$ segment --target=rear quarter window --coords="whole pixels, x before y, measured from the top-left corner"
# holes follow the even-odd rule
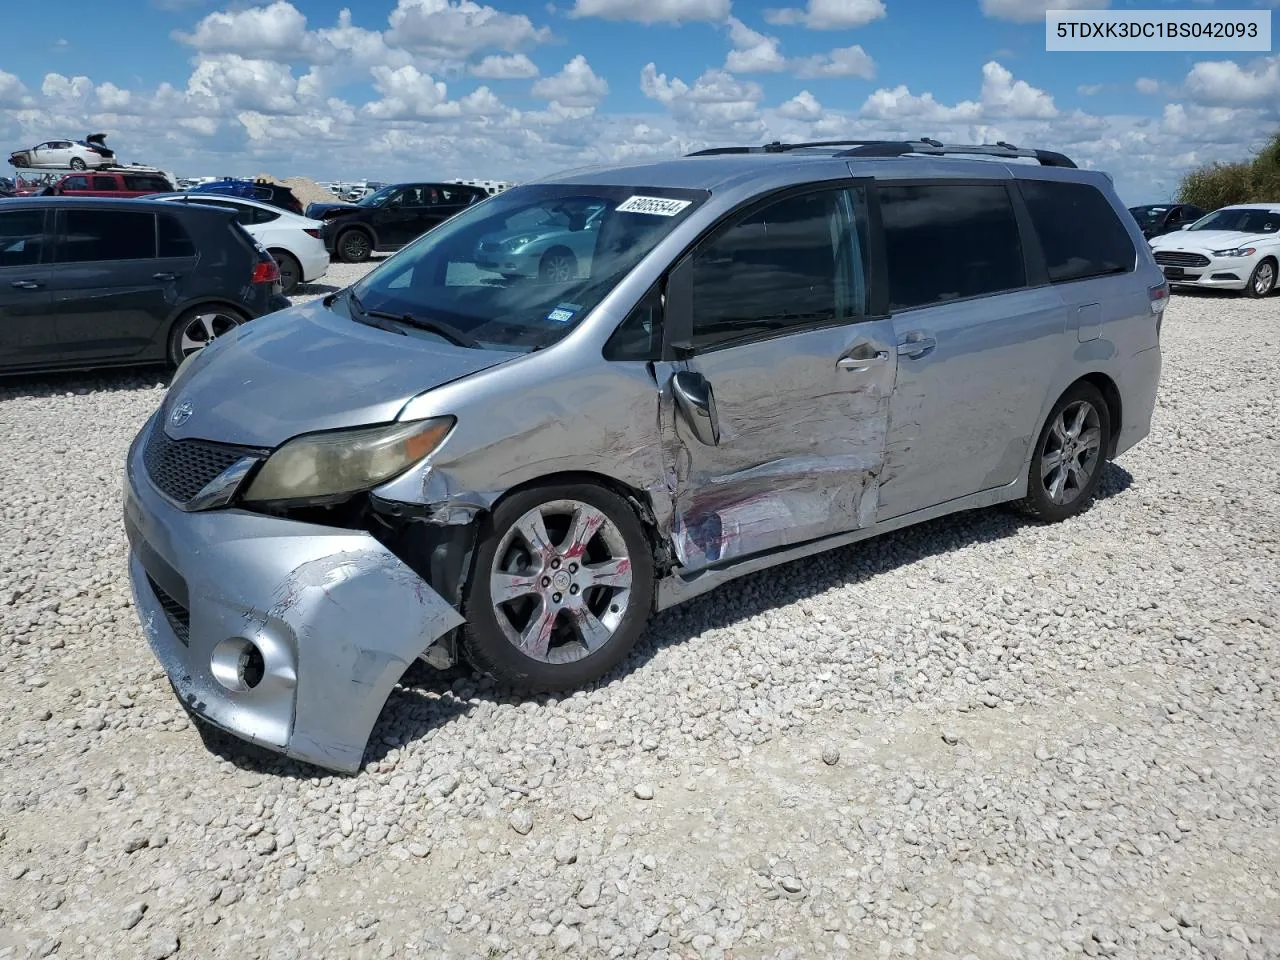
[[[1136,261],[1136,251],[1128,232],[1105,196],[1093,185],[1082,183],[1027,180],[1019,182],[1019,187],[1044,254],[1050,282],[1065,282],[1133,271]]]

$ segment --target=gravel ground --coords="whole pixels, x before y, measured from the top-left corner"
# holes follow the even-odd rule
[[[1278,610],[1280,301],[1178,295],[1165,322],[1166,369],[1152,437],[1108,470],[1102,500],[1086,515],[1056,527],[1033,526],[997,509],[954,517],[752,577],[658,617],[627,666],[598,689],[523,703],[473,678],[418,671],[391,697],[361,776],[330,777],[213,735],[205,744],[181,711],[143,641],[128,598],[119,507],[121,466],[129,439],[161,398],[161,382],[135,373],[0,382],[0,518],[0,956],[282,958],[341,957],[1060,957],[1280,958],[1280,810]],[[330,280],[343,283],[359,269],[335,266]]]

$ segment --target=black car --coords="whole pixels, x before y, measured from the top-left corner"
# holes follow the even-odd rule
[[[1138,223],[1145,237],[1149,239],[1174,231],[1181,230],[1183,226],[1188,225],[1205,216],[1205,211],[1191,204],[1166,204],[1146,205],[1129,208],[1130,213]]]
[[[234,211],[131,199],[53,198],[0,199],[0,370],[7,372],[165,362],[176,365],[216,336],[245,321],[291,305],[281,293],[278,265],[235,220]]]
[[[7,177],[0,176],[0,197],[12,197],[16,195],[16,186],[13,180]]]
[[[463,209],[488,197],[484,188],[467,185],[442,183],[402,183],[387,186],[353,204],[339,203],[312,203],[306,208],[305,216],[325,222],[322,235],[332,256],[343,261],[353,263],[365,260],[375,251],[397,250]]]
[[[198,193],[212,193],[257,200],[299,215],[303,215],[303,206],[290,187],[265,180],[248,180],[225,178],[220,180],[194,186],[187,192]]]

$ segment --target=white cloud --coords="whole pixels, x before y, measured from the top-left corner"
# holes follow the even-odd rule
[[[193,99],[204,101],[211,112],[254,111],[269,115],[286,113],[299,109],[298,84],[287,64],[261,59],[248,59],[236,54],[219,54],[199,58],[187,84],[187,95]]]
[[[1213,105],[1254,105],[1271,108],[1273,113],[1280,104],[1280,55],[1255,60],[1244,68],[1234,61],[1203,61],[1195,64],[1184,81],[1187,94],[1198,103]]]
[[[481,78],[509,80],[516,79],[530,79],[539,76],[538,67],[523,52],[512,55],[490,55],[485,57],[478,63],[471,66],[470,71],[473,75]]]
[[[1053,99],[1043,91],[1013,77],[1011,73],[995,61],[990,61],[982,67],[983,81],[979,101],[961,101],[950,107],[941,103],[929,92],[914,96],[904,84],[891,89],[882,88],[871,94],[860,110],[862,116],[886,120],[910,119],[917,122],[962,123],[1001,119],[1050,119],[1058,115]]]
[[[1105,90],[1105,84],[1085,84],[1077,86],[1077,92],[1084,96],[1093,96]]]
[[[368,116],[381,120],[434,120],[501,116],[509,111],[489,88],[483,86],[457,100],[449,100],[447,83],[420,71],[411,64],[395,69],[381,65],[372,69],[375,87],[382,99],[366,104],[363,109]]]
[[[886,12],[883,0],[808,0],[804,8],[792,7],[766,10],[765,18],[768,22],[782,25],[801,24],[812,29],[827,30],[850,29],[863,26],[885,16]]]
[[[99,104],[103,109],[112,112],[121,112],[129,109],[132,102],[133,97],[131,92],[120,88],[110,82],[104,82],[96,87],[95,93]]]
[[[778,39],[755,31],[733,16],[728,18],[729,38],[733,48],[728,54],[724,68],[733,73],[776,72],[787,69],[787,59],[780,53]]]
[[[51,99],[78,102],[84,101],[94,90],[93,82],[87,76],[77,76],[69,78],[57,73],[48,73],[42,83],[41,92],[45,97]]]
[[[821,105],[814,95],[807,90],[804,90],[777,108],[777,113],[784,118],[803,121],[815,121],[822,117],[823,113]]]
[[[676,23],[699,21],[721,21],[728,17],[731,9],[731,0],[577,0],[569,14],[574,17],[594,17],[610,20],[624,20],[650,24],[663,22]]]
[[[552,38],[548,28],[537,28],[526,15],[502,13],[493,7],[476,3],[471,0],[399,0],[389,17],[390,29],[386,38],[389,43],[426,56],[443,59],[462,60],[474,53],[486,49],[496,49],[513,52],[522,47],[546,42]]]
[[[983,81],[981,99],[983,107],[992,116],[1019,118],[1051,118],[1058,114],[1051,95],[1020,80],[1014,80],[1011,72],[993,60],[983,66]]]
[[[1022,23],[1044,22],[1046,10],[1082,10],[1103,9],[1110,6],[1110,0],[981,0],[981,10],[988,17]]]
[[[0,106],[19,106],[23,101],[27,92],[25,87],[16,75],[0,70]]]
[[[822,77],[857,77],[869,80],[875,78],[876,66],[874,61],[859,44],[848,47],[836,49],[826,53],[798,59],[792,62],[796,75],[801,78]]]
[[[593,107],[608,95],[609,89],[607,82],[594,73],[585,56],[579,54],[566,64],[559,73],[539,80],[531,87],[533,96],[569,107]]]
[[[765,128],[758,110],[764,92],[758,83],[739,80],[724,70],[712,69],[705,71],[691,87],[679,78],[670,78],[657,72],[655,64],[649,63],[643,69],[641,75],[641,91],[648,97],[666,106],[679,124],[705,135],[760,136]]]
[[[297,56],[301,52],[306,34],[306,17],[287,0],[278,0],[268,6],[250,8],[234,11],[218,11],[205,16],[190,33],[175,32],[176,38],[204,53],[231,53],[250,58]]]
[[[1136,80],[1135,85],[1136,92],[1146,95],[1153,95],[1159,93],[1161,88],[1160,82],[1152,78],[1143,77]]]

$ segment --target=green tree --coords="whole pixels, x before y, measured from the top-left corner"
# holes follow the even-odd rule
[[[1187,173],[1181,180],[1177,196],[1178,201],[1193,204],[1207,211],[1212,211],[1226,205],[1253,202],[1280,201],[1280,132],[1276,132],[1253,160],[1234,163],[1216,163],[1200,167]]]

